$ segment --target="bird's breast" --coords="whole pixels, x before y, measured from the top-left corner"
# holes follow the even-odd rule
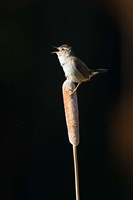
[[[60,63],[62,67],[66,77],[73,82],[77,82],[78,83],[84,81],[85,81],[84,78],[84,77],[78,70],[75,63],[70,59],[65,59],[67,60],[61,59],[60,58]]]

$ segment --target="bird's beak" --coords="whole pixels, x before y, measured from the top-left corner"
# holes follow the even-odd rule
[[[52,54],[60,52],[59,51],[58,47],[52,46],[53,48],[58,49],[58,51],[54,51],[50,53]]]
[[[51,53],[51,54],[55,54],[56,52],[56,55],[58,51],[54,51],[52,52]]]

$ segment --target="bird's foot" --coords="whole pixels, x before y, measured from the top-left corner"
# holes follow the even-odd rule
[[[72,93],[69,94],[72,95],[76,92],[78,88],[81,83],[78,83],[78,84],[72,92]]]

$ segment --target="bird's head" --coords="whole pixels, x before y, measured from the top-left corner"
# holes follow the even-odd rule
[[[67,57],[73,55],[74,55],[74,53],[71,46],[70,46],[66,44],[62,45],[58,47],[53,46],[57,51],[52,52],[52,53],[56,53],[57,55],[57,56],[61,57],[59,56],[63,57]]]

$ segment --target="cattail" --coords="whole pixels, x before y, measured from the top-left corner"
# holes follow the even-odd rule
[[[76,90],[73,94],[75,87],[74,83],[68,80],[66,80],[63,84],[63,95],[64,105],[66,121],[68,132],[68,136],[69,140],[72,145],[73,149],[74,169],[75,175],[75,184],[76,200],[80,200],[79,185],[78,165],[77,150],[77,146],[79,143],[79,123],[78,106],[77,98],[77,94]]]
[[[75,88],[75,87],[74,83],[68,80],[66,80],[63,84],[63,95],[64,105],[66,121],[68,132],[68,136],[69,140],[72,145],[77,146],[79,143],[79,121],[78,108],[77,97],[77,93],[75,92],[72,94],[71,94]]]

